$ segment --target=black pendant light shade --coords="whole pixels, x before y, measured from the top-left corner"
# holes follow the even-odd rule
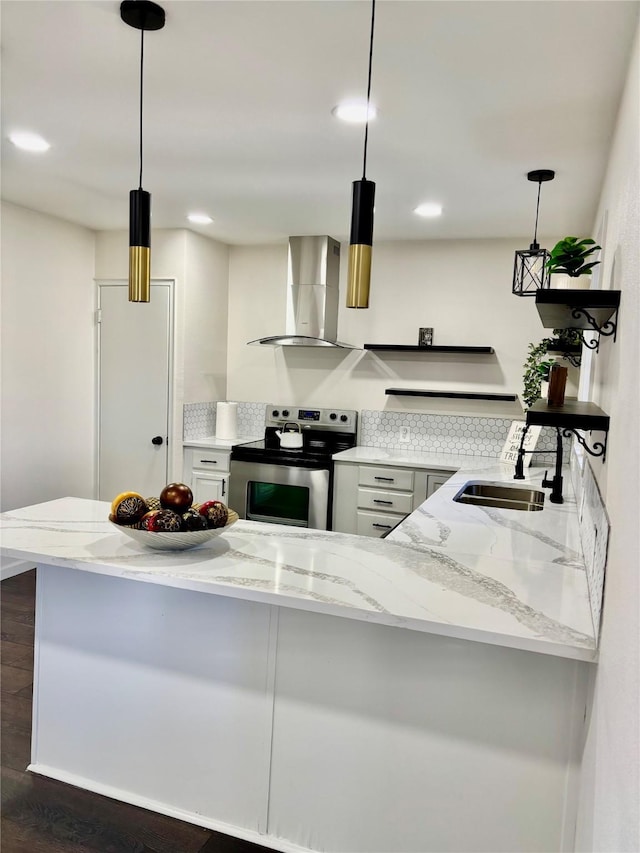
[[[552,170],[535,170],[527,173],[527,180],[538,183],[538,191],[534,237],[528,250],[519,250],[515,252],[512,292],[518,296],[534,296],[538,290],[550,288],[550,273],[547,268],[547,262],[550,256],[546,249],[541,249],[537,241],[537,232],[541,183],[553,180],[556,173]]]
[[[358,181],[354,181],[352,185],[352,212],[349,253],[347,307],[354,308],[367,308],[369,301],[370,280],[375,192],[375,183],[364,178]]]
[[[375,183],[366,179],[366,168],[370,96],[375,15],[375,0],[372,1],[367,99],[367,112],[364,142],[363,172],[362,179],[352,183],[352,209],[348,271],[347,300],[346,304],[348,308],[368,308],[369,302],[375,191]]]
[[[150,302],[150,234],[151,194],[143,189],[130,190],[129,199],[129,301],[136,302]]]
[[[128,25],[141,31],[140,80],[140,165],[139,188],[130,191],[129,202],[129,302],[150,302],[150,268],[151,194],[142,188],[142,163],[143,147],[142,143],[144,32],[162,29],[165,23],[165,14],[163,8],[149,0],[123,0],[120,6],[121,19]]]

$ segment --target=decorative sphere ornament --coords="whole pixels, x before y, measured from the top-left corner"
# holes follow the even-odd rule
[[[180,483],[172,483],[165,486],[160,495],[160,503],[163,509],[171,510],[179,514],[186,512],[191,506],[193,502],[193,494],[191,490],[187,485]]]

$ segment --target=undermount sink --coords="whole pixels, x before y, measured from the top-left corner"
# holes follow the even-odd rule
[[[544,499],[544,492],[534,489],[480,481],[470,481],[464,485],[454,497],[454,501],[472,505],[483,506],[521,511],[539,511],[543,509]]]

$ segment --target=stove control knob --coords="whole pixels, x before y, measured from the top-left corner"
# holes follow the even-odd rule
[[[331,420],[336,420],[337,416],[336,413],[331,412],[329,416]]]
[[[277,418],[279,415],[280,414],[278,410],[273,410],[272,415],[273,418]]]
[[[289,414],[289,410],[284,409],[282,412],[283,417],[288,417],[290,413]]]
[[[348,420],[348,416],[344,414],[340,416],[341,423],[342,422],[347,422]]]

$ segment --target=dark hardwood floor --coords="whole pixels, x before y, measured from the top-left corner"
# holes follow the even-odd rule
[[[249,843],[114,800],[53,780],[25,772],[30,757],[35,591],[35,570],[5,580],[0,584],[1,726],[1,782],[2,804],[0,845],[1,853],[268,853],[266,848]]]

